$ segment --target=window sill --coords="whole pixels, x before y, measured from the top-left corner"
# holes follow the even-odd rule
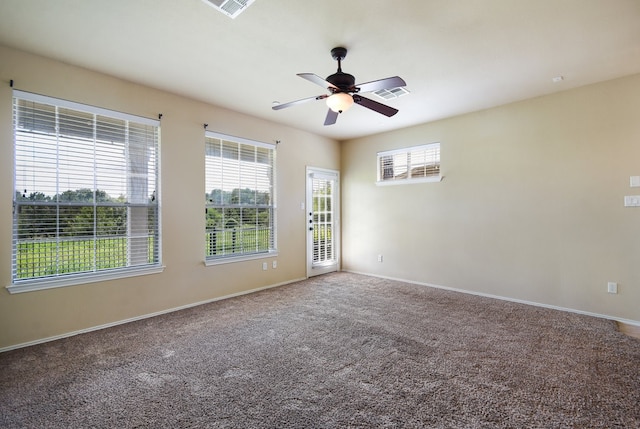
[[[421,178],[413,179],[405,179],[391,180],[377,181],[376,184],[377,186],[400,185],[412,184],[419,183],[428,183],[439,182],[443,180],[443,176],[438,176],[436,177]]]
[[[278,255],[278,250],[267,252],[240,256],[230,257],[225,257],[214,259],[206,259],[204,262],[205,266],[211,266],[247,261],[252,260],[265,259],[279,256]]]
[[[17,282],[5,287],[11,294],[35,291],[62,287],[99,282],[118,279],[160,273],[164,271],[164,266],[155,266],[151,267],[130,268],[126,269],[95,273],[72,275],[62,277],[41,279],[27,280]]]

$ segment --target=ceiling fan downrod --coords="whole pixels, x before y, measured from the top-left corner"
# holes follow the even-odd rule
[[[346,57],[347,53],[347,49],[343,47],[336,47],[331,50],[331,54],[332,58],[338,62],[338,72],[342,72],[341,67],[341,61]]]

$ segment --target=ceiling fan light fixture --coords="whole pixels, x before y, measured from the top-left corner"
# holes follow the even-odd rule
[[[333,94],[326,99],[326,103],[329,108],[335,112],[340,113],[344,112],[351,107],[354,103],[353,97],[350,94],[342,92],[338,92]]]

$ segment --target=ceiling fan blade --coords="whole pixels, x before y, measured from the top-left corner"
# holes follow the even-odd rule
[[[380,90],[384,89],[388,89],[406,86],[406,82],[401,78],[397,76],[387,78],[355,85],[360,88],[360,92],[371,92]]]
[[[361,96],[357,94],[353,95],[354,102],[364,107],[368,108],[384,115],[390,117],[396,114],[398,110],[389,106],[380,103],[370,99]]]
[[[324,94],[322,95],[316,96],[302,99],[285,103],[279,104],[272,106],[273,111],[274,110],[279,110],[285,108],[290,107],[294,105],[300,104],[311,101],[324,99],[328,97],[329,95]]]
[[[297,76],[299,76],[326,89],[331,88],[339,89],[336,86],[322,78],[312,73],[298,73]]]
[[[338,112],[334,112],[333,110],[329,109],[328,110],[324,124],[325,126],[335,124],[338,116]]]

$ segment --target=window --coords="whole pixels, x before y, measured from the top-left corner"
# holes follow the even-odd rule
[[[257,142],[210,132],[205,133],[205,188],[206,210],[205,253],[207,262],[212,263],[266,256],[271,256],[276,252],[275,229],[276,207],[274,189],[275,145]]]
[[[440,142],[430,144],[388,151],[379,152],[377,156],[378,172],[378,184],[395,183],[424,182],[441,181],[440,168]]]
[[[14,91],[13,119],[15,147],[12,284],[8,290],[19,292],[157,271],[160,267],[160,245],[158,177],[158,155],[159,121],[153,120],[20,91]]]

